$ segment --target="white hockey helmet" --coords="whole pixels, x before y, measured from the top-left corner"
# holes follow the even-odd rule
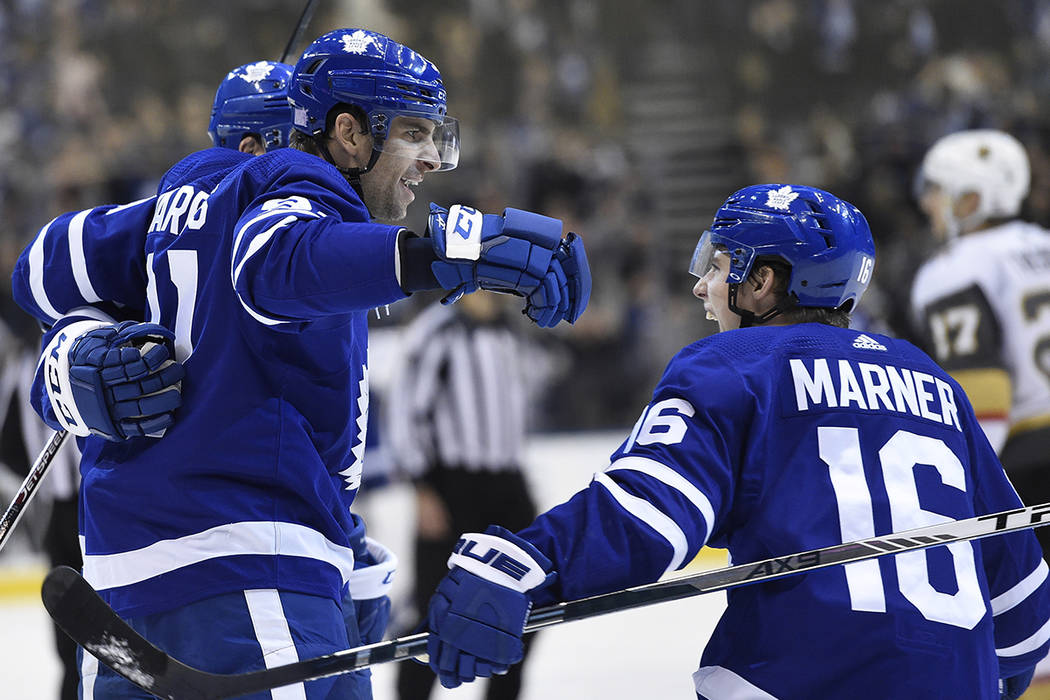
[[[975,192],[979,197],[978,209],[964,221],[949,221],[956,234],[960,228],[978,225],[991,218],[1007,218],[1017,216],[1030,188],[1030,167],[1026,151],[1020,142],[1010,134],[997,130],[982,129],[956,132],[942,137],[926,153],[916,179],[916,196],[920,198],[924,188],[933,183],[945,191],[952,202],[967,192]]]

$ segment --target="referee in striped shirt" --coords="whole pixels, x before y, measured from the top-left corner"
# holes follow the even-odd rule
[[[387,441],[397,470],[415,483],[417,500],[416,567],[413,600],[417,610],[423,613],[436,586],[447,572],[447,557],[461,532],[482,532],[489,524],[498,523],[513,530],[529,525],[537,513],[522,472],[529,385],[538,375],[535,363],[529,364],[527,346],[510,323],[502,295],[480,292],[466,295],[452,305],[434,304],[404,329],[401,358],[396,368],[386,414]],[[419,700],[428,697],[435,677],[429,668],[415,663],[399,664],[398,689],[400,700]],[[523,664],[516,664],[506,675],[493,677],[488,686],[486,700],[513,700],[519,696]]]

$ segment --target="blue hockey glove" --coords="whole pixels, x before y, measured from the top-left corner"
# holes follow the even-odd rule
[[[586,308],[591,290],[591,277],[588,263],[582,240],[577,234],[570,232],[559,245],[539,288],[528,295],[525,313],[541,327],[553,327],[563,320],[574,323]]]
[[[355,567],[348,581],[348,593],[353,602],[361,644],[372,644],[383,640],[390,617],[391,603],[388,595],[398,563],[397,557],[392,551],[373,539],[364,537],[366,553],[355,560]]]
[[[1000,680],[1001,692],[1001,700],[1017,700],[1021,697],[1032,681],[1035,669],[1034,667],[1025,672]]]
[[[174,335],[160,325],[127,321],[116,325],[83,320],[68,326],[56,335],[45,351],[47,392],[62,427],[77,436],[98,435],[112,441],[121,441],[133,437],[160,437],[174,423],[174,412],[181,404],[181,381],[184,376],[184,367],[175,360]]]
[[[472,208],[456,204],[447,210],[432,203],[427,230],[438,259],[430,266],[439,284],[449,292],[442,303],[452,303],[464,294],[483,289],[527,296],[541,286],[561,241],[562,224],[560,220],[517,209],[507,208],[502,215],[484,215]]]
[[[531,544],[499,526],[490,526],[485,534],[467,533],[460,538],[448,562],[451,570],[440,583],[430,601],[427,616],[429,665],[445,688],[453,688],[477,678],[503,673],[523,656],[522,633],[532,606],[529,592],[550,584],[556,575],[550,572],[551,562]]]

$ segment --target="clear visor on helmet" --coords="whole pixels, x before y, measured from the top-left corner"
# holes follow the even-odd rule
[[[727,281],[731,283],[740,283],[748,271],[755,254],[753,248],[709,231],[704,231],[694,251],[689,268],[690,273],[699,278],[703,278],[711,272],[716,255],[724,255],[728,269]]]
[[[458,121],[454,118],[445,116],[442,121],[436,121],[431,114],[419,114],[399,113],[390,123],[386,130],[386,136],[375,144],[376,150],[392,155],[416,161],[422,161],[432,165],[432,171],[442,171],[454,169],[458,164],[460,146]]]

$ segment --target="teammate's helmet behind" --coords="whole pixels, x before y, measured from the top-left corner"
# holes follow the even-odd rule
[[[365,112],[377,151],[392,149],[394,145],[386,143],[391,126],[397,117],[424,119],[433,126],[433,133],[411,152],[404,155],[433,161],[436,170],[450,170],[458,165],[459,151],[458,121],[446,115],[446,93],[439,71],[430,61],[411,49],[379,33],[362,29],[339,29],[321,36],[306,49],[294,68],[289,98],[292,107],[294,128],[314,137],[324,131],[329,110],[341,103],[356,105]],[[399,139],[398,147],[404,149],[405,143]]]
[[[258,134],[267,151],[288,145],[292,126],[292,114],[288,102],[288,92],[291,81],[292,66],[282,63],[270,61],[260,61],[241,66],[228,73],[216,92],[208,131],[215,146],[236,149],[246,134]]]
[[[746,280],[756,261],[765,258],[778,258],[792,267],[787,290],[797,301],[798,306],[852,310],[869,284],[874,265],[874,245],[868,222],[856,207],[827,192],[811,187],[786,184],[766,184],[746,187],[731,195],[717,211],[711,228],[703,233],[693,256],[689,271],[700,278],[706,273],[715,254],[720,251],[727,253],[730,260],[728,282],[732,285]]]
[[[924,189],[931,184],[939,186],[954,200],[967,192],[976,192],[980,200],[977,212],[971,218],[978,224],[992,218],[1008,218],[1017,216],[1030,188],[1030,165],[1025,149],[1017,139],[1002,131],[986,129],[955,132],[941,138],[926,152],[916,179],[916,197],[921,198]]]

